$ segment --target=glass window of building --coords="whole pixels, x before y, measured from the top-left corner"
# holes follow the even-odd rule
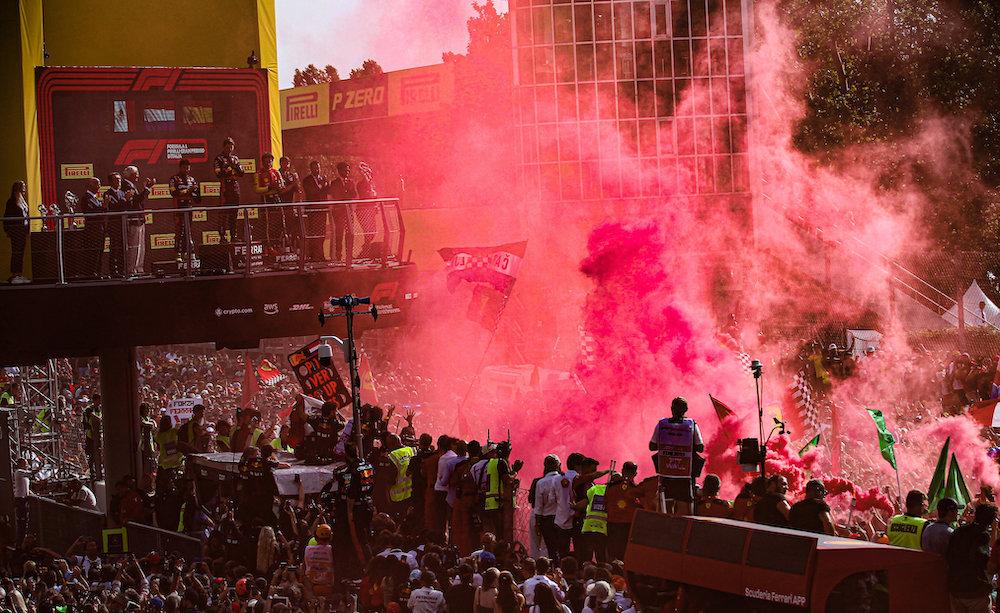
[[[652,37],[650,14],[651,4],[647,0],[640,2],[633,2],[633,26],[635,39],[648,39]]]
[[[551,86],[540,86],[535,88],[536,117],[538,124],[556,121],[556,109],[555,88]]]
[[[557,89],[559,116],[559,121],[575,121],[577,118],[576,86],[572,84],[568,85],[560,85]]]
[[[518,49],[518,76],[519,84],[524,85],[529,85],[534,83],[533,54],[532,48],[526,46]]]
[[[596,86],[592,83],[582,83],[577,86],[578,110],[580,120],[591,120],[597,118],[596,91]]]
[[[670,32],[669,5],[665,2],[659,1],[653,5],[653,23],[654,29],[653,36],[656,38],[670,38]]]
[[[562,198],[565,200],[578,200],[581,196],[579,169],[579,165],[575,163],[564,163],[560,165],[560,180],[562,191]]]
[[[596,46],[596,59],[597,79],[600,81],[614,79],[614,57],[613,46],[608,43],[598,43]]]
[[[621,118],[632,118],[636,117],[636,81],[624,81],[618,83],[618,116]]]
[[[595,122],[581,122],[579,125],[581,149],[580,149],[581,159],[588,160],[594,160],[598,158],[599,141],[598,124]]]
[[[576,34],[575,38],[576,42],[588,42],[594,40],[594,29],[592,11],[592,6],[588,4],[583,5],[578,5],[574,6],[575,20],[575,30]]]
[[[595,3],[593,7],[594,15],[594,25],[595,39],[599,41],[611,40],[613,31],[612,26],[612,5],[609,3]]]
[[[742,8],[740,0],[726,0],[726,14],[727,34],[730,36],[739,36],[742,32]]]
[[[651,41],[637,41],[635,44],[635,65],[636,77],[642,79],[653,78],[653,54]]]
[[[576,78],[577,82],[587,82],[595,80],[595,55],[594,44],[580,44],[576,46]]]
[[[556,69],[558,82],[563,83],[570,83],[575,81],[575,68],[574,45],[559,45],[555,47]]]
[[[656,41],[654,45],[654,76],[657,78],[669,78],[673,77],[672,64],[671,43],[668,41]]]
[[[656,107],[656,115],[659,117],[672,117],[674,112],[673,83],[668,80],[657,80],[655,83]]]
[[[691,59],[691,52],[688,40],[675,40],[673,43],[673,64],[674,76],[677,78],[690,77],[692,73]],[[537,65],[536,67],[536,81],[537,79]]]
[[[555,43],[572,43],[574,39],[573,12],[573,7],[569,6],[556,6],[553,10],[555,34]]]
[[[518,9],[516,13],[516,23],[518,42],[519,45],[529,45],[533,43],[531,20],[531,10],[527,9]]]
[[[553,48],[549,46],[538,46],[534,48],[534,79],[535,83],[551,83],[554,81],[555,71],[553,54],[554,54]]]
[[[633,40],[632,21],[632,12],[631,5],[627,3],[616,3],[614,6],[614,22],[615,38],[619,40]]]
[[[614,119],[617,117],[616,110],[616,90],[615,83],[611,82],[607,83],[599,83],[597,92],[599,113],[600,119]]]
[[[703,37],[707,36],[707,16],[705,0],[689,0],[690,4],[690,11],[691,37]]]
[[[673,38],[686,38],[690,37],[690,33],[688,9],[688,3],[685,1],[674,1],[670,3],[672,18],[672,34]]]
[[[636,93],[638,117],[656,117],[656,96],[654,88],[654,82],[650,80],[638,81],[636,85],[637,89]]]
[[[577,126],[574,121],[573,123],[567,123],[559,124],[558,128],[559,140],[559,156],[561,161],[574,161],[580,159]]]
[[[619,43],[615,45],[616,64],[617,68],[616,73],[617,80],[628,80],[636,78],[635,65],[635,59],[633,53],[632,42],[626,43]]]
[[[547,6],[545,7],[536,7],[532,8],[533,44],[553,44],[552,8]]]

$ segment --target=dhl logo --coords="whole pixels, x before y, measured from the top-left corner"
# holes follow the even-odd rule
[[[185,150],[201,150],[200,154],[187,157],[192,163],[206,162],[208,158],[207,151],[207,141],[203,139],[188,139],[183,142],[179,142],[175,139],[132,139],[124,143],[115,161],[115,166],[124,166],[139,162],[152,165],[158,163],[170,145],[183,145]]]
[[[285,121],[300,121],[317,118],[319,111],[319,95],[316,91],[302,94],[291,95],[286,98]]]

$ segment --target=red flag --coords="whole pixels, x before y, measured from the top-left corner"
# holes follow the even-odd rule
[[[477,322],[490,332],[495,330],[502,312],[506,303],[506,299],[502,293],[487,285],[477,285],[473,290],[473,295],[467,311],[467,319]]]
[[[734,411],[725,404],[709,394],[713,407],[717,414],[719,421],[721,421],[730,416],[735,415]]]
[[[984,427],[993,428],[1000,428],[1000,414],[997,414],[997,407],[1000,403],[1000,399],[991,399],[973,403],[969,410],[969,413],[975,421]]]
[[[446,263],[448,271],[448,286],[451,291],[462,281],[487,283],[505,296],[509,295],[511,289],[518,275],[526,248],[526,241],[490,247],[439,248],[439,253]]]
[[[261,382],[266,386],[271,386],[287,378],[270,361],[265,358],[261,362],[257,369],[257,374]]]
[[[257,379],[257,374],[251,362],[249,360],[248,355],[245,351],[244,356],[244,367],[245,371],[242,392],[241,403],[243,408],[247,408],[251,406],[254,398],[259,391],[259,387]]]

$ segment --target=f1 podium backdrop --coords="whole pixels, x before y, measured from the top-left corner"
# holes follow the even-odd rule
[[[221,190],[213,171],[213,161],[226,137],[234,137],[245,174],[240,187],[244,202],[256,201],[252,176],[260,153],[270,150],[270,123],[267,70],[255,69],[213,68],[177,68],[41,67],[36,69],[42,197],[45,206],[56,202],[64,212],[63,197],[68,190],[80,196],[86,188],[85,179],[98,176],[105,185],[107,174],[131,164],[138,167],[142,176],[158,179],[145,206],[149,211],[172,206],[167,183],[176,172],[180,158],[192,161],[191,174],[199,181],[205,204],[217,203]],[[147,215],[147,247],[152,250],[173,248],[173,217],[168,215]],[[215,243],[218,239],[215,227],[196,217],[192,234],[196,242]]]

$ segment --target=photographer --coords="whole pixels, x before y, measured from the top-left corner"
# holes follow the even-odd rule
[[[186,159],[181,159],[179,163],[179,172],[169,180],[169,187],[170,193],[173,198],[173,207],[177,209],[189,209],[194,205],[201,202],[201,195],[198,183],[190,174],[191,162]],[[192,264],[188,256],[194,252],[194,246],[191,229],[192,217],[191,212],[181,211],[175,214],[175,248],[177,255],[177,261],[185,270],[190,270]]]
[[[694,498],[694,480],[701,472],[704,461],[698,454],[704,451],[703,440],[697,422],[685,416],[688,409],[687,401],[682,397],[675,397],[671,404],[671,417],[661,419],[654,430],[649,446],[650,451],[657,452],[654,461],[660,479],[662,512],[672,512],[674,516],[691,515]],[[673,501],[671,505],[666,501]]]

